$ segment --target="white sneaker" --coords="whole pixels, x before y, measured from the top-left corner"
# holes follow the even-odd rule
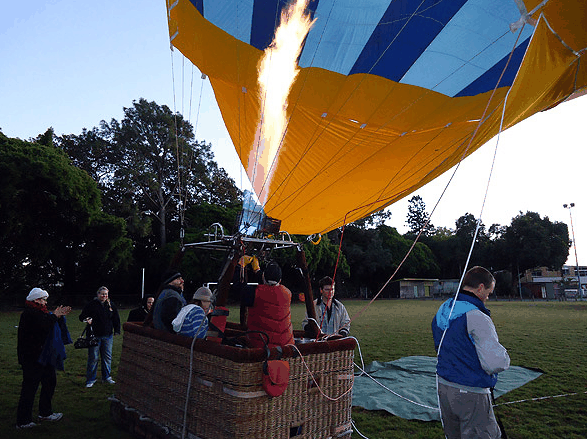
[[[94,382],[90,382],[86,383],[86,387],[85,385],[86,388],[90,388],[94,385],[95,381]]]
[[[51,415],[47,416],[40,416],[39,414],[38,418],[43,421],[58,421],[63,417],[63,413],[52,413]]]
[[[16,428],[17,429],[26,429],[31,428],[36,426],[37,424],[31,421],[30,423],[21,425],[17,425]]]
[[[114,384],[115,384],[115,381],[110,377],[109,377],[105,380],[104,381],[105,383]]]

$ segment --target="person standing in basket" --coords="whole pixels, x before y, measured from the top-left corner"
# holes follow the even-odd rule
[[[262,273],[262,283],[256,286],[252,285],[241,285],[241,304],[247,307],[247,330],[265,333],[268,337],[268,347],[283,346],[294,343],[293,330],[291,319],[291,291],[281,284],[282,274],[281,267],[275,262],[270,262]],[[250,333],[248,337],[251,347],[264,347],[267,340],[258,333]]]
[[[171,333],[175,333],[172,322],[177,316],[181,309],[186,305],[186,301],[183,295],[184,285],[184,280],[180,272],[168,271],[164,275],[160,294],[156,298],[152,313],[152,320],[153,326],[157,329],[167,331]]]
[[[320,326],[320,333],[327,335],[340,335],[345,337],[349,334],[350,326],[350,317],[344,305],[339,301],[334,298],[335,287],[333,279],[327,275],[319,281],[320,295],[314,302],[318,322],[314,322],[309,319],[306,311],[302,326],[305,331],[310,333],[314,332],[312,326]]]
[[[499,342],[495,327],[485,303],[495,287],[495,280],[492,274],[485,268],[477,266],[470,269],[465,275],[462,282],[463,286],[455,298],[450,299],[442,304],[432,322],[432,332],[438,357],[437,362],[438,399],[444,433],[448,439],[474,438],[485,439],[501,439],[501,432],[493,410],[491,392],[497,382],[498,373],[509,368],[510,358],[507,351]]]
[[[56,365],[63,362],[65,355],[63,336],[68,335],[64,317],[72,310],[69,306],[59,306],[51,314],[47,308],[48,292],[39,288],[33,288],[26,298],[25,309],[21,315],[18,330],[18,340],[17,345],[18,361],[22,368],[23,378],[20,397],[17,410],[17,429],[36,427],[36,423],[32,421],[32,413],[35,396],[40,383],[41,389],[39,401],[39,421],[58,421],[63,417],[63,413],[54,413],[52,409],[52,399],[56,386]],[[50,351],[49,356],[58,357],[54,360],[42,361],[41,357],[46,351]]]
[[[203,286],[199,288],[194,295],[190,303],[182,308],[172,323],[174,331],[179,334],[193,338],[194,337],[202,339],[206,337],[209,324],[207,316],[212,312],[212,305],[213,295],[209,288]]]
[[[97,374],[98,358],[100,356],[101,363],[102,381],[111,384],[116,384],[111,375],[111,365],[112,357],[113,335],[120,335],[120,320],[117,308],[109,299],[109,289],[103,286],[98,289],[96,294],[96,298],[86,305],[83,309],[79,317],[80,321],[84,321],[91,325],[93,332],[99,342],[98,346],[88,348],[88,355],[86,379],[86,387],[91,388],[96,381]]]
[[[148,296],[143,299],[140,307],[131,310],[128,315],[127,322],[137,322],[141,323],[144,322],[151,309],[153,305],[155,300],[153,296]]]

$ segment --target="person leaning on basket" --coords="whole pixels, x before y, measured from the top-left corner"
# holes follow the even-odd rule
[[[291,291],[281,284],[282,270],[276,262],[270,262],[262,273],[262,284],[256,286],[246,285],[241,288],[241,303],[248,308],[247,317],[247,331],[259,331],[267,334],[269,340],[268,347],[283,346],[294,343],[290,309],[291,305]],[[265,338],[257,333],[249,333],[248,337],[251,347],[265,347]]]
[[[99,345],[89,347],[88,354],[86,377],[86,387],[89,388],[93,386],[96,381],[98,360],[100,355],[101,363],[102,381],[111,384],[116,384],[111,375],[111,365],[112,357],[113,335],[120,334],[120,319],[117,308],[111,302],[109,298],[109,289],[103,285],[97,290],[96,297],[84,307],[79,317],[79,321],[84,321],[91,325],[93,333],[99,341]]]
[[[302,326],[307,333],[312,333],[312,325],[320,326],[320,330],[321,334],[330,335],[339,335],[345,337],[349,334],[350,326],[350,318],[344,305],[339,301],[334,298],[335,288],[333,279],[327,275],[319,281],[320,292],[320,296],[314,300],[314,304],[318,321],[315,323],[308,318],[307,311],[303,320]]]
[[[172,322],[176,317],[181,309],[186,305],[186,301],[183,295],[184,285],[184,280],[180,272],[173,271],[169,271],[164,274],[161,290],[155,301],[152,314],[152,320],[153,326],[157,329],[166,331],[171,333],[175,333]]]
[[[209,288],[205,287],[200,287],[195,293],[190,303],[182,308],[172,323],[174,331],[179,334],[193,338],[194,337],[202,339],[205,338],[208,328],[208,315],[212,310],[212,301],[213,295]]]
[[[136,322],[140,323],[144,322],[151,309],[153,305],[155,300],[153,296],[149,295],[141,300],[141,305],[137,308],[131,310],[128,315],[127,322]]]
[[[62,330],[54,327],[58,325],[67,333],[64,316],[72,310],[70,306],[59,306],[51,314],[47,308],[47,301],[49,294],[40,288],[33,288],[26,298],[25,309],[20,318],[18,329],[18,340],[17,345],[18,361],[22,368],[23,378],[20,397],[17,410],[17,429],[36,427],[36,423],[32,422],[32,413],[35,396],[40,383],[41,389],[39,401],[39,419],[43,421],[59,421],[62,417],[63,413],[54,413],[52,409],[52,399],[56,386],[56,380],[55,365],[53,361],[41,361],[41,356],[45,349],[55,353],[61,352],[61,363],[65,357]]]

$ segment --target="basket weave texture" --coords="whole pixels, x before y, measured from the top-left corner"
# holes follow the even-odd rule
[[[354,339],[336,341],[307,343],[299,346],[302,357],[293,358],[293,350],[286,347],[284,358],[290,365],[290,375],[287,388],[281,396],[271,397],[264,392],[262,386],[262,366],[265,353],[262,349],[229,348],[199,339],[195,342],[192,363],[192,376],[187,409],[186,426],[187,436],[205,439],[240,438],[350,438],[351,413],[353,372]],[[190,367],[190,339],[126,323],[125,328],[122,353],[117,378],[116,399],[181,437]],[[332,401],[321,394],[320,389],[328,396],[337,400]],[[314,375],[318,387],[309,372]]]

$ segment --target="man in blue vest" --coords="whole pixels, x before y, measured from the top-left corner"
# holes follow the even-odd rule
[[[443,303],[432,322],[432,330],[438,358],[437,368],[439,405],[444,432],[448,439],[470,439],[474,438],[497,439],[502,436],[493,411],[491,393],[497,381],[497,374],[509,368],[510,359],[506,350],[499,342],[495,327],[490,317],[490,311],[485,307],[485,303],[495,287],[495,278],[486,268],[476,266],[470,269],[465,275],[462,288],[455,297]]]
[[[161,292],[156,299],[153,308],[152,320],[153,324],[156,329],[165,330],[171,333],[175,333],[172,322],[175,319],[182,307],[186,305],[186,301],[183,295],[184,285],[184,280],[180,272],[169,271],[164,274],[163,279]]]

